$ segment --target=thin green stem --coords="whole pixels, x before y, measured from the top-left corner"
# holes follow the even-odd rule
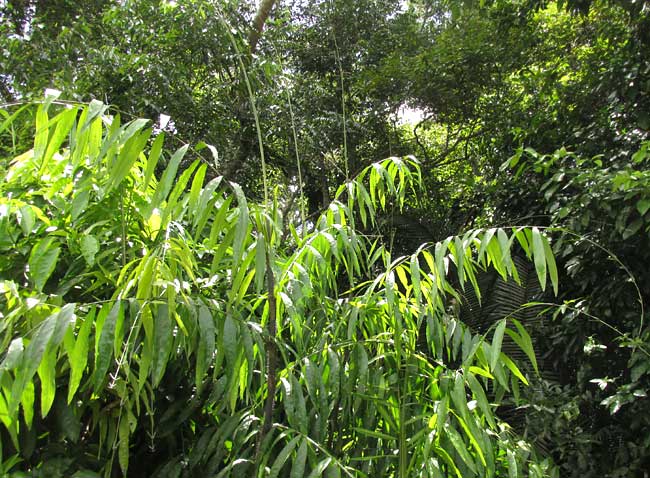
[[[222,23],[230,41],[237,54],[238,64],[244,79],[247,90],[248,98],[254,118],[256,128],[262,171],[264,195],[264,201],[265,205],[269,205],[269,193],[267,175],[267,171],[263,141],[258,111],[256,105],[255,98],[246,67],[243,61],[241,52],[237,44],[236,40],[222,14],[219,14],[219,18]]]
[[[577,313],[583,315],[591,320],[604,326],[614,332],[621,337],[627,336],[624,332],[602,319],[579,308],[566,304],[558,304],[550,302],[531,302],[533,303],[524,304],[516,310],[509,314],[506,318],[514,318],[514,315],[519,311],[530,307],[543,306],[547,307],[547,309],[552,308],[560,309],[563,308]],[[634,348],[637,348],[645,355],[650,358],[650,351],[641,345],[636,344]]]
[[[300,206],[301,222],[302,226],[301,231],[303,235],[306,227],[306,215],[305,208],[304,187],[302,174],[301,161],[298,146],[297,130],[296,129],[295,120],[290,93],[287,88],[287,93],[288,103],[291,121],[291,125],[297,166],[300,200]]]
[[[340,57],[340,53],[336,36],[334,32],[333,36],[335,47],[335,54],[340,76],[341,96],[342,115],[343,137],[343,149],[346,181],[349,181],[349,165],[348,148],[347,133],[346,104],[345,97],[344,76],[342,64]]]
[[[608,255],[628,276],[636,291],[640,307],[640,321],[638,331],[638,336],[641,336],[643,330],[645,318],[645,308],[642,294],[636,279],[631,271],[613,252],[592,239],[565,228],[550,226],[546,227],[542,226],[538,226],[539,229],[545,229],[549,231],[558,231],[574,237],[580,240],[587,242]]]
[[[126,254],[127,256],[126,245],[127,240],[126,233],[126,219],[124,211],[124,195],[120,195],[120,202],[121,224],[121,229],[122,235],[121,239],[122,245],[122,267],[126,267]]]

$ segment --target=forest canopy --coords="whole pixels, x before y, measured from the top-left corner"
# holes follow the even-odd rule
[[[642,0],[356,0],[87,0],[7,0],[0,2],[0,230],[0,477],[33,477],[320,477],[604,477],[643,476],[650,467],[650,332],[644,311],[650,295],[650,2]]]

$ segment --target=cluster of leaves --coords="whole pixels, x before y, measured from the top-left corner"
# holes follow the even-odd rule
[[[445,177],[444,187],[430,179],[431,192],[421,205],[428,218],[437,218],[430,231],[474,222],[505,224],[533,223],[559,228],[555,252],[559,258],[565,307],[548,310],[553,321],[538,320],[533,336],[545,354],[545,379],[531,396],[523,421],[527,433],[541,441],[561,466],[562,476],[630,476],[648,469],[648,441],[638,438],[648,426],[646,405],[647,329],[642,305],[650,299],[643,285],[647,283],[648,213],[647,152],[650,85],[646,80],[650,67],[647,28],[650,17],[647,2],[601,2],[582,2],[585,8],[576,8],[577,2],[538,3],[488,2],[479,6],[464,1],[462,10],[447,16],[435,11],[436,2],[428,3],[432,17],[440,20],[422,26],[432,28],[428,40],[406,54],[412,58],[408,74],[422,69],[409,84],[412,101],[428,113],[416,131],[417,153],[424,157],[423,169],[429,177]],[[510,157],[509,167],[498,173],[498,166]],[[441,73],[434,66],[442,61],[446,68]],[[453,212],[440,213],[441,203]]]
[[[57,107],[53,98],[4,116],[3,131],[18,116],[36,108],[34,148],[2,161],[5,175],[0,202],[2,313],[0,376],[0,419],[3,425],[3,471],[11,476],[120,476],[197,476],[372,476],[498,476],[502,474],[544,476],[550,469],[495,416],[495,406],[507,392],[528,379],[501,348],[508,336],[537,364],[529,335],[515,319],[503,320],[485,334],[475,334],[445,307],[445,297],[459,297],[446,276],[452,268],[461,287],[480,291],[475,277],[489,266],[505,279],[518,279],[510,252],[516,243],[534,260],[541,285],[559,280],[548,240],[535,228],[478,230],[418,249],[413,255],[395,259],[375,240],[356,231],[355,222],[372,228],[379,210],[404,205],[408,191],[419,186],[419,168],[413,160],[392,158],[373,165],[339,189],[336,200],[312,224],[284,225],[277,204],[250,205],[239,187],[218,177],[206,183],[207,165],[198,159],[178,175],[187,145],[167,156],[160,133],[147,149],[153,131],[144,119],[122,124],[118,116],[107,116],[103,104]],[[426,348],[418,346],[420,333],[426,334]]]
[[[549,348],[564,350],[554,354],[556,366],[570,364],[562,380],[567,386],[549,390],[546,397],[538,397],[539,402],[545,402],[546,412],[568,406],[575,410],[555,425],[555,436],[569,436],[564,430],[573,426],[574,430],[570,435],[578,445],[564,452],[564,461],[596,473],[605,468],[605,464],[589,463],[587,456],[617,440],[618,450],[611,465],[613,477],[646,467],[649,443],[637,441],[638,431],[648,425],[637,417],[645,415],[645,398],[650,387],[648,380],[648,334],[644,305],[650,299],[641,284],[648,280],[645,266],[647,235],[650,226],[647,215],[650,205],[650,185],[646,168],[648,158],[647,143],[643,143],[640,150],[631,155],[628,162],[610,161],[610,167],[604,167],[605,157],[585,158],[563,149],[546,156],[531,149],[521,150],[503,165],[512,169],[516,177],[540,177],[546,180],[540,187],[544,209],[553,227],[558,227],[561,237],[557,244],[557,254],[565,265],[565,276],[574,283],[566,293],[582,299],[568,301],[553,314],[558,322],[546,331]],[[634,422],[631,428],[620,424]]]

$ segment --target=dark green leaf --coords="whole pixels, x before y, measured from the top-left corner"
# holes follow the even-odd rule
[[[60,252],[60,247],[53,237],[49,236],[36,243],[30,254],[29,261],[29,275],[38,291],[42,291],[45,284],[55,269]]]
[[[121,301],[117,300],[112,306],[110,311],[101,325],[101,331],[95,331],[99,335],[99,339],[96,343],[95,354],[95,366],[93,380],[95,390],[99,390],[105,378],[110,366],[113,355],[115,336],[115,331],[118,318],[123,312]]]

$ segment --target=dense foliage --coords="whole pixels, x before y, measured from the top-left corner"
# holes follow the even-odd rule
[[[445,308],[445,296],[459,297],[446,277],[452,263],[460,285],[479,292],[477,272],[491,266],[505,279],[519,279],[510,251],[518,244],[534,259],[540,282],[557,284],[557,272],[548,240],[535,228],[477,230],[415,251],[410,257],[393,258],[377,240],[359,233],[354,225],[373,226],[378,211],[403,207],[408,191],[419,186],[419,168],[413,160],[393,158],[373,165],[339,189],[334,200],[308,230],[285,225],[277,204],[249,205],[240,187],[219,177],[205,183],[207,164],[197,159],[174,180],[188,146],[184,146],[167,158],[162,149],[164,134],[157,135],[148,154],[144,150],[152,131],[142,119],[121,125],[119,117],[104,116],[105,106],[96,102],[82,110],[72,105],[49,119],[52,97],[36,110],[34,147],[10,161],[2,190],[3,312],[0,408],[6,456],[38,476],[94,476],[90,470],[112,476],[114,467],[137,476],[233,476],[322,475],[443,476],[492,476],[528,467],[541,477],[545,466],[497,418],[487,396],[497,397],[528,380],[501,348],[506,333],[537,367],[530,337],[516,318],[503,318],[489,334],[474,334]],[[161,161],[167,162],[158,181],[154,174]],[[66,443],[76,446],[62,453]]]
[[[650,334],[647,321],[650,212],[650,4],[643,0],[492,1],[390,0],[245,1],[165,0],[9,0],[0,3],[0,98],[0,168],[4,176],[0,207],[1,351],[2,469],[52,476],[119,475],[128,462],[129,476],[164,473],[317,476],[415,476],[480,475],[642,476],[650,467],[650,406]],[[530,387],[516,385],[508,359]],[[558,294],[541,287],[548,272]],[[503,333],[504,359],[492,349]],[[404,109],[416,114],[410,125],[404,121]]]

